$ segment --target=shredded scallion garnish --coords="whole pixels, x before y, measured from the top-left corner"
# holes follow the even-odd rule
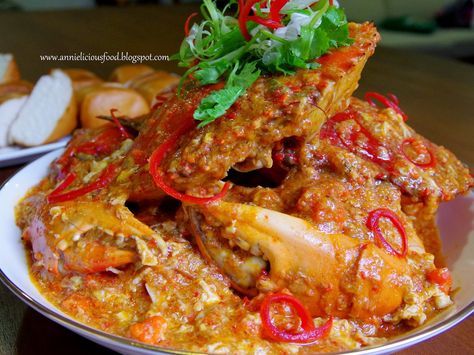
[[[343,10],[328,0],[311,1],[307,0],[238,0],[231,0],[223,10],[219,10],[213,0],[203,0],[201,7],[202,21],[193,24],[174,59],[180,60],[178,65],[189,68],[183,77],[181,84],[191,75],[201,85],[213,84],[225,80],[225,86],[203,98],[194,114],[194,118],[199,121],[201,127],[213,121],[224,114],[235,102],[262,74],[278,73],[290,75],[298,69],[313,69],[320,66],[315,60],[333,48],[350,45],[352,41],[349,37],[348,23]]]

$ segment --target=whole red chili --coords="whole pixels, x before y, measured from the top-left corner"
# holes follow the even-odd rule
[[[260,312],[264,335],[271,340],[282,342],[299,343],[310,343],[325,337],[329,334],[332,327],[333,320],[331,316],[326,323],[319,327],[315,327],[313,320],[309,312],[299,300],[293,296],[282,293],[275,293],[273,294],[268,294],[264,299],[261,305]],[[289,306],[296,312],[300,319],[301,323],[302,332],[296,333],[277,327],[272,320],[271,310],[272,306],[279,303],[283,303]]]
[[[366,222],[367,227],[374,233],[376,244],[380,247],[384,247],[390,254],[395,255],[401,257],[406,257],[408,250],[408,242],[406,232],[404,227],[398,216],[394,212],[389,209],[385,208],[380,208],[370,212]],[[401,239],[401,250],[399,251],[397,250],[385,239],[379,226],[379,222],[381,218],[388,218],[398,231],[400,235]]]

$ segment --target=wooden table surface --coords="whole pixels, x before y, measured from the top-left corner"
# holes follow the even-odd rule
[[[101,8],[93,10],[26,13],[0,13],[0,52],[11,52],[15,54],[24,77],[33,81],[53,67],[82,67],[92,70],[106,78],[119,62],[98,63],[94,62],[40,62],[40,55],[85,53],[98,54],[122,51],[132,54],[152,54],[171,55],[176,51],[182,36],[183,23],[188,14],[196,10],[195,6],[182,5],[175,7],[165,7]],[[449,148],[461,159],[473,168],[474,161],[474,67],[448,60],[380,48],[365,70],[358,95],[368,90],[397,93],[402,106],[409,116],[411,125],[428,138]],[[0,354],[107,354],[112,353],[80,337],[43,317],[17,300],[4,286],[0,284]],[[474,353],[474,318],[472,316],[455,328],[435,338],[406,350],[402,354],[463,354]],[[174,62],[161,61],[148,64],[164,70],[178,71]],[[0,183],[12,175],[20,166],[0,169]]]

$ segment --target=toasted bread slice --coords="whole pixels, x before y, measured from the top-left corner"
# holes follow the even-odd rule
[[[146,100],[136,91],[131,89],[121,87],[101,86],[86,93],[82,101],[80,109],[80,120],[82,127],[89,128],[99,127],[107,123],[107,121],[97,118],[97,116],[104,115],[110,115],[110,109],[117,109],[120,115],[131,117],[137,117],[148,113],[150,109]]]
[[[128,64],[117,67],[111,74],[110,80],[114,82],[118,82],[124,84],[139,77],[146,75],[152,74],[155,70],[151,67],[147,65],[143,64]]]
[[[20,79],[20,75],[18,67],[14,58],[12,54],[0,54],[0,83],[7,83],[5,82],[15,81]]]
[[[17,117],[21,109],[27,100],[27,96],[22,96],[20,97],[11,98],[0,103],[0,147],[4,147],[8,145],[8,138],[9,130],[11,125]]]
[[[77,109],[71,80],[65,73],[60,70],[53,70],[51,74],[42,76],[37,83],[28,99],[21,110],[17,118],[13,123],[10,130],[10,142],[26,146],[34,146],[49,143],[67,135],[73,131],[77,124]]]

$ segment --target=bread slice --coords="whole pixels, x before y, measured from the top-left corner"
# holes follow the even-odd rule
[[[20,80],[20,75],[18,67],[12,54],[0,54],[0,83],[4,83],[12,81]]]
[[[97,118],[97,116],[104,115],[110,115],[110,109],[118,109],[118,114],[130,117],[137,117],[148,113],[150,110],[148,103],[137,91],[121,87],[106,86],[102,86],[87,92],[82,101],[80,109],[80,121],[83,128],[92,128],[99,127],[107,123],[107,121]]]
[[[156,71],[151,67],[147,65],[143,64],[126,64],[118,67],[113,71],[111,75],[110,80],[114,82],[118,82],[124,84],[132,80],[141,76],[148,75]]]
[[[27,96],[20,96],[22,97],[11,98],[7,100],[0,103],[0,147],[4,147],[8,146],[8,140],[9,130],[11,125],[17,117],[21,109],[27,100]]]
[[[13,123],[10,130],[10,142],[25,146],[34,146],[49,143],[67,135],[73,131],[77,124],[77,107],[74,96],[72,83],[70,79],[66,74],[59,70],[53,70],[50,75],[42,76],[36,84],[31,94],[19,114],[17,119]]]

